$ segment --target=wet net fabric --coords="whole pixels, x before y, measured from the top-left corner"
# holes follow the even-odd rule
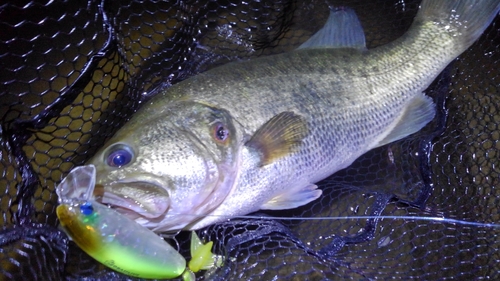
[[[407,30],[418,8],[419,1],[188,1],[76,1],[5,1],[0,4],[0,194],[0,279],[65,280],[136,280],[115,272],[94,261],[79,249],[59,230],[55,210],[57,199],[54,188],[73,167],[83,164],[134,112],[141,104],[160,90],[209,68],[228,62],[293,50],[320,28],[328,16],[328,6],[347,6],[356,10],[365,31],[368,48],[391,42]],[[420,132],[405,139],[368,152],[348,168],[319,183],[325,194],[318,200],[295,210],[256,213],[254,218],[238,218],[197,231],[202,239],[214,241],[214,252],[226,257],[224,265],[208,275],[198,274],[199,279],[230,280],[265,280],[414,279],[498,279],[500,270],[500,230],[493,226],[463,224],[458,221],[489,223],[499,223],[500,187],[500,113],[500,16],[472,47],[444,71],[426,92],[438,105],[438,117]],[[167,240],[189,258],[189,233],[168,236]],[[416,217],[447,218],[441,221],[420,219]],[[384,216],[415,217],[403,219],[384,218]]]

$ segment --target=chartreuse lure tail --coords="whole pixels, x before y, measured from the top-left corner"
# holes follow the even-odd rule
[[[190,251],[191,255],[191,259],[188,264],[188,268],[193,272],[197,272],[201,270],[210,270],[214,268],[222,265],[223,261],[223,257],[212,253],[213,242],[211,241],[206,243],[202,243],[197,234],[193,230],[191,237]]]

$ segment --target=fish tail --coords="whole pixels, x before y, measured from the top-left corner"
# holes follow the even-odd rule
[[[464,51],[477,40],[484,31],[493,20],[500,10],[500,0],[423,0],[419,11],[414,22],[431,22],[439,27],[443,31],[449,32],[458,48],[460,53]]]

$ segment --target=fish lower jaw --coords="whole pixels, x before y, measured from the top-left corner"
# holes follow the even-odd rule
[[[164,217],[161,221],[155,220],[150,220],[143,218],[139,218],[134,221],[156,232],[174,232],[182,230],[195,230],[200,229],[191,227],[196,224],[198,220],[196,215],[187,215],[168,215]]]
[[[135,200],[123,198],[117,199],[110,199],[108,195],[108,197],[104,197],[99,201],[103,204],[105,204],[115,209],[121,213],[132,219],[139,217],[143,217],[151,219],[160,217],[166,213],[168,209],[168,204],[161,203],[156,205],[154,209],[144,207],[141,203]]]
[[[117,183],[105,187],[98,201],[102,203],[110,206],[131,219],[135,219],[139,217],[143,217],[147,219],[154,219],[163,217],[166,214],[170,207],[170,198],[163,188],[157,185],[143,182],[138,183]]]

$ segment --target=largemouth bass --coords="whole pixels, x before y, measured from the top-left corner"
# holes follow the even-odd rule
[[[110,204],[141,224],[156,231],[172,231],[180,229],[197,229],[236,216],[243,215],[262,209],[290,209],[309,203],[322,195],[315,183],[348,166],[361,155],[372,149],[400,139],[418,131],[434,118],[435,105],[423,92],[447,65],[469,47],[482,33],[499,12],[500,0],[424,1],[407,34],[392,43],[368,50],[364,46],[364,36],[356,17],[347,10],[333,11],[324,27],[300,48],[292,52],[224,65],[178,83],[156,96],[138,111],[89,162],[97,167],[97,183],[104,186],[103,203]]]

